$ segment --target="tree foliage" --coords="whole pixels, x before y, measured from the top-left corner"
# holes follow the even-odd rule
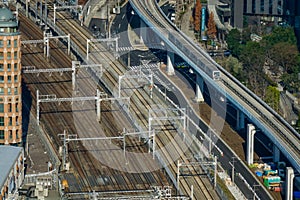
[[[277,88],[272,86],[268,86],[266,91],[265,102],[271,106],[276,112],[279,112],[280,104],[280,92]]]
[[[292,93],[299,92],[300,90],[300,82],[298,72],[293,72],[295,73],[287,74],[289,73],[284,73],[281,77],[281,79],[283,83],[285,88]]]
[[[240,57],[241,62],[243,63],[245,68],[249,71],[253,71],[253,70],[257,71],[262,72],[265,59],[265,53],[264,49],[260,44],[256,42],[250,41],[251,42],[247,42],[246,45],[242,46],[242,49]]]
[[[201,2],[202,1],[198,0],[196,2],[194,13],[194,28],[196,32],[200,32],[201,15],[201,9],[202,7]]]
[[[244,77],[243,68],[242,62],[241,64],[238,59],[232,56],[230,56],[224,61],[226,62],[222,63],[222,66],[224,66],[224,68],[234,76],[238,78],[239,80],[243,81]]]
[[[270,34],[264,36],[262,42],[266,44],[266,47],[270,47],[274,45],[275,44],[282,42],[285,42],[291,45],[293,45],[297,44],[297,40],[292,27],[282,27],[278,26],[274,28]]]
[[[293,71],[294,66],[298,65],[297,64],[298,54],[297,46],[294,44],[292,45],[287,42],[280,42],[273,45],[270,50],[270,59],[280,66],[283,67],[284,70],[289,73],[289,72]]]
[[[214,15],[212,11],[209,15],[208,22],[207,36],[208,34],[209,38],[213,38],[212,39],[216,38],[217,31],[216,26],[214,19]]]
[[[241,34],[239,30],[237,29],[234,29],[230,30],[226,38],[227,46],[228,44],[228,49],[231,50],[233,56],[238,57],[239,57],[241,48]]]

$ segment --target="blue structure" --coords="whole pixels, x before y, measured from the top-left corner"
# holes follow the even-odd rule
[[[201,23],[201,31],[204,32],[205,31],[205,27],[206,15],[206,7],[202,7],[202,12],[201,10],[202,15],[201,20],[202,18]]]

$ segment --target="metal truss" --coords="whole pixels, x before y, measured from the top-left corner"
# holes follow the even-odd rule
[[[39,94],[39,90],[36,91],[37,105],[37,123],[39,126],[40,116],[40,103],[60,102],[72,102],[70,103],[81,101],[87,101],[96,100],[97,116],[98,121],[102,120],[101,119],[101,101],[109,101],[124,100],[128,102],[127,105],[128,108],[130,105],[130,97],[112,98],[107,97],[107,95],[101,92],[97,89],[97,95],[95,96],[74,97],[64,98],[57,98],[55,94],[45,95],[41,95]],[[104,97],[104,98],[101,97],[105,96]]]
[[[144,78],[149,82],[150,86],[149,85],[150,91],[150,97],[152,100],[153,94],[153,75],[150,70],[149,73],[150,74],[145,74],[141,69],[135,70],[131,70],[127,72],[132,74],[129,74],[119,75],[118,80],[118,96],[121,97],[121,83],[123,79],[135,79],[142,80]]]
[[[40,73],[48,73],[50,77],[52,74],[53,73],[60,73],[61,76],[64,72],[72,72],[72,87],[74,91],[76,84],[76,73],[77,73],[79,69],[86,68],[99,68],[100,66],[99,77],[101,77],[103,73],[103,71],[102,64],[95,64],[85,65],[81,65],[79,61],[72,61],[72,68],[61,68],[43,69],[36,69],[36,67],[34,66],[23,66],[22,69],[22,73],[37,74],[38,77]]]
[[[214,156],[214,160],[210,161],[204,161],[206,160],[200,161],[192,161],[180,162],[180,160],[177,161],[177,187],[179,191],[179,186],[180,168],[181,168],[185,167],[189,169],[189,167],[197,166],[201,167],[206,166],[214,166],[214,188],[216,188],[217,182],[217,156]],[[191,187],[191,198],[193,195],[193,187]],[[181,176],[188,175],[186,174],[185,174]]]
[[[82,5],[66,6],[64,5],[60,6],[56,6],[56,4],[54,4],[54,16],[53,21],[54,19],[54,26],[56,22],[56,10],[63,9],[71,9],[75,10],[76,13],[78,13],[79,21],[81,22],[81,26],[83,26],[83,22],[82,9]]]
[[[94,42],[113,42],[117,43],[115,45],[115,52],[118,52],[119,48],[118,47],[118,38],[111,38],[97,39],[91,38],[93,39],[87,39],[86,55],[86,59],[89,60],[89,43]]]
[[[44,40],[24,40],[20,42],[22,43],[20,44],[33,44],[44,43]]]
[[[126,161],[126,164],[128,164],[128,162],[126,158],[126,137],[131,136],[138,135],[143,136],[147,134],[149,135],[148,137],[155,135],[154,131],[151,131],[151,133],[147,131],[133,132],[126,132],[125,128],[124,130],[120,136],[106,137],[96,137],[78,138],[79,137],[75,134],[67,134],[65,130],[63,134],[59,134],[59,135],[63,141],[63,160],[62,158],[63,167],[64,171],[66,169],[66,165],[68,157],[68,143],[74,141],[86,141],[105,140],[111,141],[114,140],[119,140],[123,141],[123,154]],[[153,148],[155,148],[154,145],[153,143]],[[153,157],[154,159],[154,155],[153,153]]]
[[[180,121],[183,128],[183,132],[186,131],[186,115],[181,114],[186,112],[186,109],[184,108],[163,108],[155,109],[151,108],[148,112],[148,129],[151,130],[154,128],[152,126],[154,125],[153,121],[167,121],[174,122],[179,120]],[[185,137],[185,135],[182,136]]]
[[[48,59],[49,57],[49,50],[50,52],[49,41],[51,39],[67,39],[68,47],[68,51],[67,49],[68,56],[70,53],[70,34],[66,35],[62,36],[64,35],[58,36],[52,36],[52,34],[50,33],[45,33],[44,31],[44,41],[46,45],[46,54]],[[45,50],[44,53],[45,55]]]
[[[67,49],[68,56],[70,53],[70,34],[66,35],[62,36],[64,35],[58,36],[54,36],[50,33],[43,32],[43,40],[27,40],[21,41],[21,44],[36,44],[43,43],[44,45],[44,56],[48,56],[46,57],[49,58],[50,45],[49,44],[50,39],[67,39],[67,44],[68,50]]]

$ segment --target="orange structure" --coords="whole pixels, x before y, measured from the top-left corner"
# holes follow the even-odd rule
[[[0,7],[0,144],[20,144],[22,141],[22,115],[21,84],[21,46],[20,33],[18,29],[18,24],[17,20],[10,10],[6,7]]]

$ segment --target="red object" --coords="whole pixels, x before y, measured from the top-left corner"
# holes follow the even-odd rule
[[[274,191],[276,192],[280,192],[281,191],[281,187],[274,187]]]

